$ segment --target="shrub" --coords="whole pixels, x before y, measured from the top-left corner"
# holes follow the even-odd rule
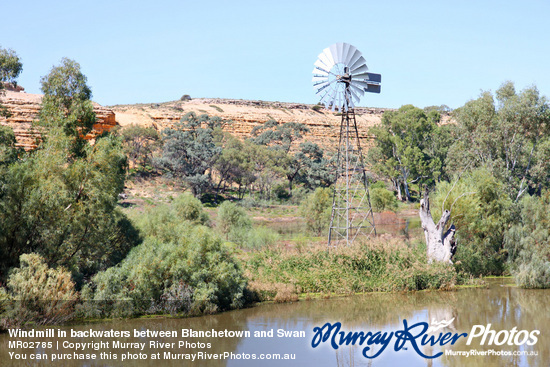
[[[487,170],[482,168],[463,175],[453,188],[454,183],[442,182],[437,185],[435,191],[431,196],[430,208],[435,222],[440,218],[442,205],[445,200],[445,209],[451,210],[451,221],[456,227],[456,234],[458,246],[454,259],[457,269],[476,276],[483,275],[500,275],[505,271],[506,255],[504,248],[504,235],[510,223],[512,202],[505,193],[505,186]]]
[[[208,225],[210,222],[208,215],[204,210],[201,201],[188,193],[184,193],[184,194],[177,197],[174,201],[172,205],[173,211],[177,218],[183,220],[188,221],[194,224]]]
[[[225,235],[226,239],[233,240],[238,243],[242,244],[245,235],[252,227],[252,222],[250,218],[246,213],[244,209],[229,201],[224,201],[218,208],[217,227],[221,233]]]
[[[398,206],[397,200],[393,192],[388,190],[384,187],[375,187],[370,190],[370,199],[373,210],[377,212],[381,212],[387,210],[396,211]]]
[[[133,316],[148,313],[162,312],[192,314],[210,313],[229,309],[242,307],[245,302],[243,293],[247,283],[239,267],[231,256],[219,237],[213,234],[211,230],[203,226],[195,226],[188,229],[177,242],[164,242],[148,237],[143,243],[132,250],[126,259],[117,266],[97,274],[83,291],[82,298],[87,300],[83,310],[86,316]]]
[[[11,322],[20,325],[31,322],[35,324],[52,324],[64,322],[72,318],[78,295],[74,288],[70,272],[61,267],[57,269],[49,268],[40,255],[32,253],[20,255],[20,267],[11,270],[7,281],[8,293],[0,294],[0,303],[2,303],[7,315]]]
[[[275,185],[272,191],[273,198],[278,200],[280,201],[284,201],[288,200],[291,196],[288,190],[288,189],[287,185],[283,184],[278,184],[276,185]]]
[[[255,227],[248,231],[244,245],[246,248],[253,249],[259,249],[266,246],[270,246],[275,244],[280,238],[279,234],[273,230],[264,226],[259,227]]]
[[[191,226],[199,224],[206,225],[210,224],[210,220],[201,203],[198,199],[194,198],[191,194],[186,193],[179,196],[173,201],[171,205],[162,205],[147,208],[144,213],[134,218],[137,225],[143,235],[156,238],[163,242],[178,242]]]
[[[321,235],[323,231],[328,227],[330,220],[332,201],[332,191],[328,188],[317,188],[313,193],[309,195],[307,199],[303,201],[299,209],[300,215],[304,217],[306,221],[307,229],[317,235]]]

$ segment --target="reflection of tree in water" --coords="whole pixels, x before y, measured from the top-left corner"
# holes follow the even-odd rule
[[[547,311],[547,306],[550,301],[550,290],[531,290],[521,289],[500,284],[496,284],[488,289],[473,289],[460,291],[464,295],[459,297],[454,308],[458,314],[454,324],[459,331],[469,333],[474,325],[484,325],[491,324],[491,329],[497,332],[501,330],[510,330],[516,326],[518,330],[541,330],[536,346],[494,345],[480,345],[481,338],[474,339],[468,347],[465,342],[460,342],[450,348],[454,350],[468,351],[474,349],[487,351],[492,349],[496,351],[538,351],[538,356],[480,356],[468,357],[468,366],[485,366],[494,367],[507,365],[516,366],[547,366],[550,358],[549,338],[543,334],[550,326],[550,318]],[[463,366],[465,357],[451,356],[441,356],[442,363],[448,366]]]

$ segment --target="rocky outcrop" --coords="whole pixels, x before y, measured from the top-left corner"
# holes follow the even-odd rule
[[[42,95],[25,93],[20,90],[18,91],[10,88],[3,91],[3,95],[0,95],[0,103],[7,108],[11,115],[8,119],[0,116],[0,124],[12,127],[17,140],[17,145],[22,147],[28,150],[36,147],[40,134],[38,130],[33,127],[33,121],[37,120],[41,105]],[[117,124],[114,112],[110,108],[103,107],[94,102],[94,111],[96,114],[97,122],[93,127],[93,131],[85,137],[91,140],[104,131],[108,131]]]
[[[178,101],[156,104],[119,105],[110,107],[115,112],[117,121],[121,126],[133,124],[152,126],[159,130],[175,125],[187,112],[194,112],[199,115],[205,113],[233,121],[233,123],[226,126],[225,130],[240,138],[248,138],[253,128],[273,118],[281,123],[296,122],[305,124],[311,130],[304,135],[304,139],[324,146],[336,147],[338,143],[338,137],[341,120],[341,115],[312,105],[293,103],[225,99],[194,99],[189,101]],[[373,108],[356,108],[356,114],[359,136],[363,140],[362,145],[366,147],[370,144],[372,137],[369,133],[369,128],[379,123],[385,109]]]

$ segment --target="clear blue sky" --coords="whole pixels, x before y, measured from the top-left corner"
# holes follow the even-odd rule
[[[25,65],[19,83],[30,93],[39,93],[40,78],[64,56],[80,63],[93,92],[93,99],[103,105],[168,101],[178,99],[185,93],[195,97],[213,97],[311,103],[318,102],[311,85],[311,72],[318,53],[334,42],[349,42],[362,52],[371,71],[383,74],[381,95],[368,94],[361,102],[362,106],[395,107],[410,103],[420,107],[445,104],[455,108],[478,96],[481,90],[496,90],[503,81],[512,80],[519,89],[535,84],[544,96],[550,94],[550,2],[545,0],[511,1],[380,1],[285,1],[167,1],[120,1],[114,0],[84,1],[0,0],[0,46],[16,50]]]

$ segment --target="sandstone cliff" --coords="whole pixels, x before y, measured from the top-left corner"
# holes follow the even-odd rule
[[[21,90],[14,90],[10,88],[2,95],[0,95],[0,103],[6,107],[11,114],[10,118],[0,117],[0,124],[12,127],[16,136],[17,141],[17,145],[22,147],[28,150],[36,147],[36,140],[40,135],[38,131],[32,127],[32,122],[37,120],[41,105],[42,95],[25,93]],[[110,109],[103,107],[94,102],[94,111],[96,114],[97,122],[93,127],[93,131],[85,137],[90,140],[105,130],[109,130],[116,125],[115,113]]]
[[[291,103],[219,99],[194,99],[189,101],[176,101],[158,104],[117,105],[109,107],[115,112],[117,123],[123,126],[131,124],[135,124],[155,127],[159,131],[176,123],[188,112],[194,112],[199,115],[204,113],[234,121],[224,129],[241,138],[249,137],[253,128],[273,118],[281,123],[296,122],[306,124],[311,131],[303,136],[306,140],[326,146],[337,147],[341,115],[323,108],[318,111],[313,110],[313,105]],[[380,123],[384,109],[372,108],[357,108],[356,113],[359,135],[367,147],[371,137],[367,134],[370,127]]]

